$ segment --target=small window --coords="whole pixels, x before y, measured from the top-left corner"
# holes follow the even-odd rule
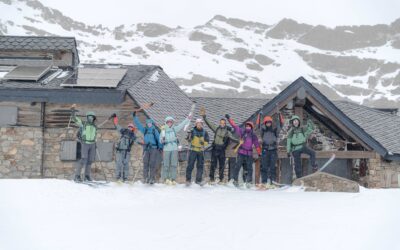
[[[96,142],[96,150],[97,148],[96,157],[96,161],[98,161],[100,160],[104,162],[112,162],[113,160],[114,143],[112,142]]]
[[[77,141],[61,141],[60,158],[61,161],[73,161],[77,159]]]
[[[0,126],[15,125],[17,124],[18,108],[16,107],[5,107],[1,106],[0,109]]]

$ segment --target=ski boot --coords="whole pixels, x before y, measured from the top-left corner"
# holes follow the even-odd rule
[[[172,186],[175,186],[177,184],[175,180],[172,180],[171,183]]]
[[[171,181],[168,179],[166,179],[164,183],[166,184],[164,185],[171,185]]]
[[[74,179],[74,182],[82,182],[81,176],[80,175],[76,175]]]
[[[92,182],[93,181],[89,175],[85,175],[84,180],[85,181]]]
[[[185,185],[186,187],[190,187],[191,185],[191,181],[186,181]]]

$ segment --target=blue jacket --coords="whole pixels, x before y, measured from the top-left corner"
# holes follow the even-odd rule
[[[140,120],[135,116],[133,120],[137,128],[144,136],[144,146],[145,150],[147,150],[153,148],[157,148],[162,149],[162,145],[159,141],[160,136],[158,131],[152,119],[146,119],[146,123],[145,127],[141,124]],[[151,123],[154,125],[150,127],[148,127],[147,123]]]

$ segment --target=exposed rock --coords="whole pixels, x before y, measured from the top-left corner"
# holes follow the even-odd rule
[[[218,43],[212,42],[210,42],[208,43],[202,47],[203,50],[211,54],[218,54],[220,52],[225,51],[222,49],[222,45]]]
[[[286,19],[286,18],[282,20],[266,33],[266,37],[268,38],[269,37],[277,39],[295,39],[301,36],[309,31],[313,28],[313,26],[306,24],[300,24],[295,21],[291,19]]]
[[[103,44],[102,44],[98,44],[96,49],[92,51],[96,52],[111,51],[116,49],[111,45]]]
[[[253,58],[254,56],[253,54],[249,53],[249,51],[247,49],[243,48],[236,48],[234,52],[232,53],[228,53],[224,54],[224,56],[225,58],[234,60],[242,62],[247,59]]]
[[[306,191],[311,191],[334,192],[359,192],[359,183],[334,175],[323,172],[316,172],[316,173],[299,178],[295,180],[292,185],[297,186],[304,186],[306,189]]]
[[[298,39],[298,42],[312,46],[321,49],[338,51],[375,46],[382,46],[387,42],[391,31],[388,25],[379,25],[369,26],[365,25],[359,26],[339,26],[333,29],[328,28],[324,26],[319,25],[309,31],[304,35]]]
[[[215,20],[224,22],[234,27],[239,28],[253,29],[258,32],[261,32],[265,30],[271,26],[262,23],[249,21],[245,21],[240,19],[234,18],[227,18],[221,15],[216,15],[208,22],[209,24],[213,22]]]
[[[206,34],[202,32],[198,31],[195,31],[191,33],[189,37],[189,40],[193,41],[197,41],[208,42],[215,40],[216,38],[215,36]]]
[[[158,37],[166,34],[174,30],[164,25],[155,23],[141,23],[137,25],[137,31],[142,32],[144,36],[151,37]]]
[[[32,26],[24,25],[22,25],[22,29],[23,28],[29,32],[33,35],[42,36],[56,36],[53,34],[40,29],[36,28]]]
[[[154,42],[146,44],[146,47],[150,50],[151,50],[155,52],[164,52],[164,51],[168,52],[172,52],[174,51],[174,47],[170,44],[166,44],[158,42]]]
[[[325,72],[331,72],[341,74],[348,76],[357,76],[364,75],[368,72],[376,70],[382,63],[375,59],[360,59],[354,56],[334,56],[322,54],[314,53],[309,53],[302,51],[296,51],[303,59],[309,66],[320,71]]]
[[[253,63],[247,63],[246,66],[247,68],[253,70],[257,71],[261,71],[263,70],[263,66],[262,68],[258,63],[251,62]]]
[[[274,62],[274,60],[266,56],[261,54],[256,54],[254,58],[259,64],[264,65],[268,65]]]

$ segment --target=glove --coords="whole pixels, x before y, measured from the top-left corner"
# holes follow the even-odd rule
[[[192,114],[189,114],[187,118],[189,119],[187,120],[191,120],[192,118]]]
[[[225,117],[229,120],[230,119],[230,115],[228,114],[226,114]]]
[[[201,107],[199,114],[200,112],[200,116],[201,116],[205,117],[206,113],[206,111],[204,107]]]
[[[201,146],[204,146],[204,142],[202,140],[200,143]]]
[[[135,117],[136,115],[136,111],[134,111],[133,113],[132,111],[132,116]]]

